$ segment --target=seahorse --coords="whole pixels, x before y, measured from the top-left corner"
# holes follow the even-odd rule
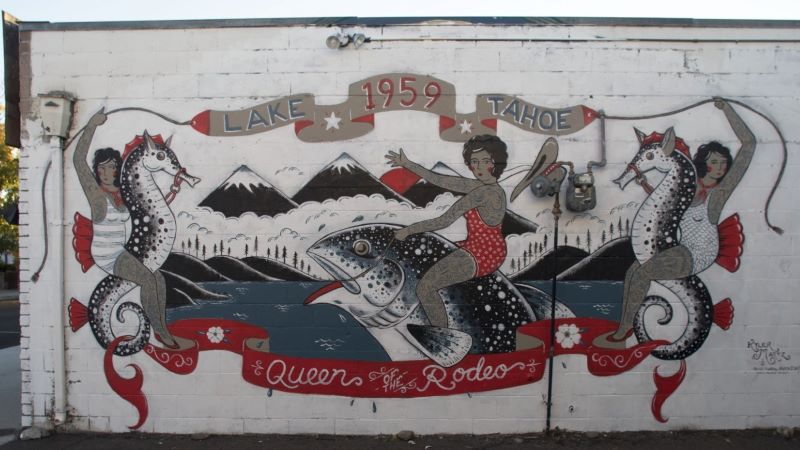
[[[169,140],[164,144],[159,135],[151,138],[145,131],[144,136],[138,136],[126,146],[120,179],[122,200],[130,213],[131,232],[124,248],[150,271],[154,273],[162,266],[171,251],[176,235],[176,220],[168,202],[154,178],[154,172],[163,171],[175,177],[174,187],[178,186],[181,180],[193,185],[201,180],[187,174],[180,164],[177,157],[169,146]],[[149,341],[151,324],[141,305],[130,301],[120,302],[125,295],[136,287],[135,283],[113,275],[108,275],[99,282],[93,291],[86,308],[73,298],[70,304],[70,321],[73,332],[88,322],[97,341],[105,348],[116,338],[112,325],[113,315],[121,324],[126,322],[126,313],[132,312],[138,321],[134,332],[125,332],[134,337],[119,344],[114,353],[121,356],[130,355],[141,351]],[[76,229],[91,227],[91,221],[76,214]],[[85,260],[91,262],[91,256],[81,255],[80,250],[81,244],[74,244],[78,259],[87,271]],[[76,240],[80,239],[76,232]]]
[[[683,215],[690,206],[696,192],[696,172],[685,144],[675,136],[671,128],[663,134],[655,133],[647,135],[636,129],[641,148],[628,165],[625,171],[615,182],[623,189],[632,180],[647,184],[643,174],[651,170],[657,170],[665,175],[655,188],[645,187],[650,193],[637,212],[632,225],[631,242],[638,263],[643,264],[658,256],[664,251],[680,245],[680,225]],[[708,335],[713,323],[714,307],[712,299],[705,285],[698,276],[691,274],[683,278],[654,281],[672,292],[686,307],[689,322],[680,337],[673,342],[656,348],[651,354],[661,359],[676,360],[686,358],[699,349]],[[650,306],[659,305],[665,310],[665,315],[657,322],[662,325],[669,323],[673,317],[671,305],[661,296],[651,295],[645,298],[634,317],[633,328],[637,338],[641,342],[652,340],[645,326],[644,313]],[[670,264],[678,262],[666,256],[658,264]],[[658,276],[658,265],[651,270]]]

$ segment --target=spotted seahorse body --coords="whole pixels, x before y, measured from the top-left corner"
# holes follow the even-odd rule
[[[655,189],[646,199],[636,214],[631,231],[631,241],[635,255],[640,264],[649,260],[657,253],[679,245],[681,219],[693,200],[696,188],[696,174],[692,162],[681,152],[675,151],[671,153],[672,167]],[[688,323],[681,336],[672,343],[659,347],[651,353],[658,358],[670,360],[684,359],[699,349],[708,335],[713,323],[713,301],[704,283],[695,274],[682,279],[656,281],[673,293],[685,306],[688,316]],[[650,306],[659,305],[666,311],[665,317],[657,322],[663,325],[669,323],[672,318],[672,309],[669,303],[660,296],[650,295],[645,300],[635,316],[634,329],[639,342],[652,340],[644,325],[644,313]]]
[[[161,190],[154,180],[153,172],[149,170],[143,160],[150,148],[144,143],[131,152],[124,161],[120,178],[122,198],[130,213],[132,229],[124,248],[145,265],[152,273],[158,270],[168,257],[176,236],[176,224],[175,217],[168,205]],[[108,275],[95,287],[88,304],[88,322],[97,341],[105,348],[117,337],[111,325],[114,314],[121,325],[116,325],[133,338],[118,345],[114,353],[122,356],[137,353],[143,349],[150,337],[150,322],[139,304],[129,301],[120,302],[125,295],[136,287],[135,283],[113,275]],[[177,158],[167,146],[159,146],[174,167],[180,168]],[[133,312],[139,321],[132,328],[125,330],[126,313]]]

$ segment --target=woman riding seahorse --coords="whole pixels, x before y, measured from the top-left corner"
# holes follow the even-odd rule
[[[122,355],[135,353],[143,348],[149,336],[149,326],[153,327],[158,339],[169,347],[177,347],[177,342],[166,327],[166,286],[163,276],[156,270],[163,264],[175,238],[175,219],[160,190],[152,180],[152,172],[163,170],[193,185],[200,180],[185,173],[169,146],[169,141],[165,144],[158,143],[145,132],[141,142],[126,155],[124,162],[115,149],[96,150],[92,167],[87,164],[86,159],[96,128],[107,121],[102,109],[91,118],[78,142],[73,158],[75,169],[91,210],[91,228],[84,240],[91,239],[91,255],[87,257],[85,244],[75,243],[79,258],[87,258],[108,274],[94,289],[87,308],[74,300],[70,303],[70,317],[74,331],[88,321],[97,340],[105,347],[115,338],[110,325],[113,309],[122,297],[138,285],[140,289],[141,306],[128,302],[121,304],[116,312],[119,321],[124,323],[123,312],[132,311],[139,316],[138,330],[134,339],[120,344],[115,353]],[[85,219],[76,214],[76,227],[80,226],[78,222]],[[90,266],[81,261],[85,271]]]
[[[701,147],[693,162],[689,161],[687,148],[685,155],[675,154],[672,159],[681,167],[681,172],[670,172],[643,204],[635,217],[631,238],[637,259],[626,274],[623,298],[622,316],[617,331],[599,336],[593,345],[609,348],[623,348],[645,301],[651,282],[658,280],[686,302],[690,318],[695,327],[688,326],[682,337],[671,345],[672,349],[662,350],[660,356],[675,360],[687,356],[697,349],[707,335],[713,314],[713,306],[702,282],[695,276],[713,264],[720,252],[720,239],[716,225],[724,205],[744,175],[752,159],[756,145],[755,136],[727,101],[716,99],[715,106],[723,111],[737,137],[742,144],[735,159],[729,164],[730,151],[714,141]],[[623,174],[615,182],[622,188],[634,179],[642,180],[643,171],[635,169],[642,158],[657,161],[652,166],[663,173],[668,165],[659,166],[660,153],[671,152],[677,142],[671,128],[662,138],[637,132],[642,148]],[[636,334],[640,341],[647,333],[642,330]],[[687,195],[692,199],[689,204],[685,200]],[[676,204],[667,206],[671,199]],[[659,143],[662,152],[656,151]],[[706,166],[695,169],[700,163]],[[668,318],[659,321],[664,324]],[[693,296],[695,300],[686,299]]]

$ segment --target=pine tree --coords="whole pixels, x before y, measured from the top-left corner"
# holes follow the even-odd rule
[[[205,243],[202,247],[202,254],[204,261],[206,257],[206,246]]]
[[[249,248],[247,243],[245,243],[244,250],[244,254],[246,258],[248,256]]]
[[[601,237],[601,241],[602,245],[604,245],[607,239],[606,233],[605,230],[602,230]]]
[[[529,242],[528,247],[528,253],[530,255],[528,256],[533,255],[532,244],[533,243]]]
[[[217,246],[216,242],[213,246],[213,253],[216,257],[217,251]]]
[[[512,272],[516,271],[516,264],[514,259],[512,259],[511,262],[511,270]]]
[[[227,249],[227,255],[230,256],[231,254],[231,250],[230,245]]]
[[[292,263],[293,263],[293,267],[297,268],[298,256],[296,250],[293,254]]]
[[[526,267],[528,264],[528,256],[527,251],[523,251],[523,267]]]
[[[626,218],[625,225],[625,232],[626,236],[629,236],[630,234],[630,222],[629,218]]]
[[[196,235],[195,242],[195,256],[198,257],[199,255],[199,248],[200,246],[199,241],[199,237],[200,236]]]
[[[278,260],[279,256],[279,248],[277,244],[276,244],[274,253],[275,257],[275,260]]]
[[[254,252],[257,257],[258,255],[258,238],[256,235],[254,242]]]
[[[576,247],[579,248],[581,247],[581,242],[580,237],[578,234],[576,237]]]
[[[181,248],[183,253],[185,253],[185,244],[182,240],[181,242]]]
[[[219,250],[221,256],[224,252],[223,241],[221,238],[219,245]]]
[[[609,230],[610,237],[613,241],[614,237],[614,227],[613,223],[610,223]]]
[[[282,250],[282,258],[284,265],[286,262],[287,251],[285,245]]]
[[[300,260],[300,271],[303,272],[304,270],[304,260]]]
[[[590,230],[587,229],[586,239],[587,251],[591,253],[591,234]]]
[[[564,236],[564,245],[568,245],[568,236],[566,233]]]
[[[624,237],[622,235],[623,229],[622,220],[619,216],[617,229],[620,236],[620,237]]]
[[[270,248],[267,248],[267,258],[270,258],[271,254],[271,252]]]
[[[191,252],[192,246],[192,242],[190,238],[187,238],[187,245],[189,252],[190,254]]]

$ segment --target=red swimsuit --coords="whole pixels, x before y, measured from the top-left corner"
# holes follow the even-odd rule
[[[482,277],[495,271],[502,265],[507,253],[506,243],[501,231],[501,224],[494,226],[489,226],[483,221],[476,207],[467,211],[464,215],[467,221],[467,239],[458,243],[459,246],[471,254],[475,261],[477,267],[475,277]]]

